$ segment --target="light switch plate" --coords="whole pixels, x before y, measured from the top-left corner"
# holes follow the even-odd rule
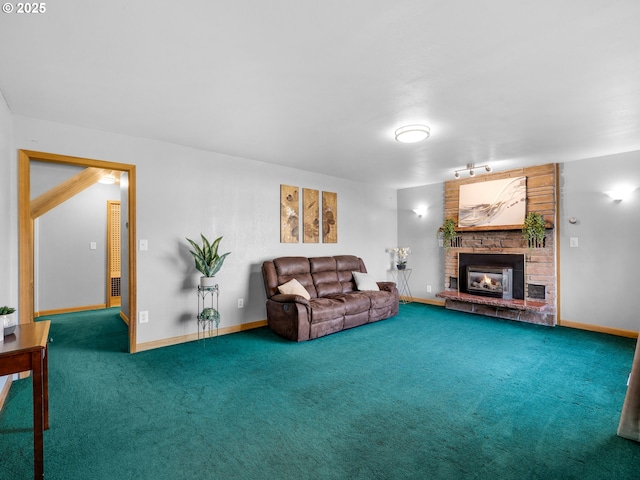
[[[148,240],[144,239],[141,239],[139,242],[139,247],[140,251],[147,251],[148,249]]]

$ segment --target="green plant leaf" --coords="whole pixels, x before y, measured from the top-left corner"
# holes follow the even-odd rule
[[[207,238],[201,233],[202,246],[198,245],[195,241],[185,237],[193,249],[190,251],[195,261],[195,268],[205,276],[212,277],[220,270],[225,259],[231,252],[226,253],[222,257],[218,256],[217,252],[222,236],[217,238],[213,243],[209,242]]]
[[[212,248],[211,245],[206,237],[202,234],[201,235],[201,236],[203,244],[203,249],[202,247],[203,253],[204,261],[207,265],[211,265],[214,259],[214,256],[212,252]]]
[[[0,306],[0,315],[9,315],[15,312],[15,308],[6,306],[2,306],[1,308]]]
[[[220,269],[222,267],[223,263],[226,258],[231,252],[228,252],[218,257],[213,263],[210,268],[211,272],[211,276],[215,275]]]
[[[221,236],[215,240],[211,246],[212,252],[214,257],[217,256],[218,247],[223,237]]]
[[[540,213],[534,212],[530,212],[525,218],[522,229],[522,234],[531,249],[536,242],[540,244],[543,242],[546,234],[546,227],[544,218]]]

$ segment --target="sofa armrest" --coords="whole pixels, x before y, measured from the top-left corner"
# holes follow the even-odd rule
[[[385,291],[394,292],[397,288],[396,283],[392,282],[376,282],[381,291]]]
[[[285,338],[298,342],[310,339],[310,307],[307,300],[302,297],[294,295],[289,295],[277,294],[266,301],[268,325],[274,332]]]
[[[309,301],[303,297],[298,295],[288,294],[276,294],[271,297],[270,300],[280,303],[297,303],[302,304],[309,307]]]

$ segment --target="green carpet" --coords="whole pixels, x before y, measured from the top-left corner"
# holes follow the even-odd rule
[[[634,352],[635,340],[563,328],[549,328],[448,311],[428,304],[401,305],[400,316],[298,345],[279,338],[264,328],[132,355],[126,354],[127,332],[115,309],[51,317],[50,370],[50,429],[45,432],[45,475],[48,480],[103,479],[563,479],[637,479],[640,475],[640,445],[615,436]],[[0,479],[32,479],[32,430],[31,379],[15,382],[0,420]]]

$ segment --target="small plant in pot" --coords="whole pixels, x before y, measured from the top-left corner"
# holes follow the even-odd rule
[[[17,325],[17,321],[12,314],[15,312],[15,308],[6,306],[2,306],[0,309],[0,326],[2,329],[2,335],[5,336],[11,335],[14,332]]]
[[[437,238],[442,238],[444,247],[446,253],[452,245],[452,243],[457,237],[456,227],[454,219],[445,219],[443,223],[436,233]]]
[[[526,215],[522,230],[523,236],[526,241],[530,249],[534,248],[536,246],[543,247],[545,236],[545,222],[544,217],[539,213],[531,212]]]
[[[221,268],[226,258],[231,252],[218,255],[218,249],[222,236],[211,242],[201,233],[202,246],[190,239],[186,238],[192,247],[191,253],[195,261],[195,268],[204,275],[200,279],[201,287],[205,288],[209,288],[213,287],[215,283],[213,279],[215,275]]]
[[[217,328],[219,324],[220,320],[220,314],[218,310],[214,308],[208,307],[203,309],[199,316],[199,321],[209,321],[214,322]]]

